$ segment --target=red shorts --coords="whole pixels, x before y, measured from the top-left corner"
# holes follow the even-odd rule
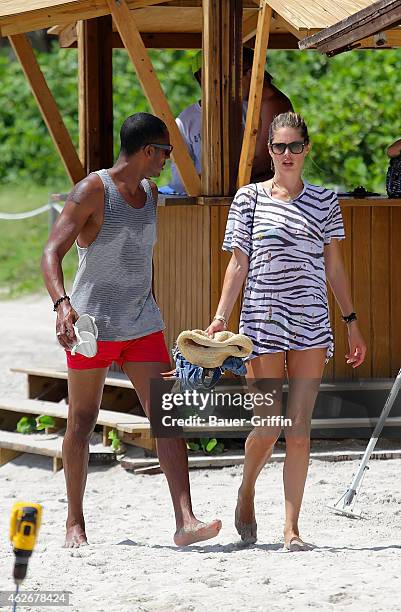
[[[170,359],[162,330],[136,339],[121,341],[97,341],[98,351],[94,357],[89,358],[77,353],[73,357],[69,351],[66,351],[67,361],[68,368],[77,370],[107,368],[115,361],[120,367],[126,362],[144,362],[163,363],[170,364]]]

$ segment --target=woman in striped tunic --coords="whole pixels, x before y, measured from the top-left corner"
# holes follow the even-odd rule
[[[366,347],[356,321],[348,282],[339,248],[339,240],[345,238],[341,212],[335,192],[307,183],[302,177],[304,161],[310,147],[307,126],[297,113],[283,113],[274,119],[270,128],[268,148],[274,165],[274,177],[269,181],[248,185],[238,190],[230,208],[223,248],[233,253],[226,272],[222,293],[215,318],[208,329],[209,336],[225,328],[242,285],[246,281],[240,320],[240,331],[253,339],[254,349],[247,367],[248,382],[252,391],[252,380],[260,390],[262,380],[277,379],[281,382],[287,373],[289,388],[286,416],[293,424],[285,428],[286,452],[284,471],[285,513],[284,544],[288,550],[303,549],[307,546],[299,536],[298,521],[309,462],[311,417],[325,363],[333,355],[333,340],[327,303],[326,280],[330,285],[348,328],[349,350],[345,360],[355,369],[365,358]],[[244,542],[256,542],[256,525],[254,509],[254,495],[257,476],[271,455],[282,427],[265,425],[254,428],[246,442],[243,478],[239,491],[235,517],[236,528]],[[281,416],[281,383],[269,412],[269,416]]]

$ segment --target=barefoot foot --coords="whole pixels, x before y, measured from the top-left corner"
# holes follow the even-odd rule
[[[66,533],[64,548],[76,548],[88,545],[84,527],[78,524],[73,524],[75,525],[67,526]]]
[[[284,537],[284,549],[289,552],[298,552],[311,550],[315,547],[312,544],[304,542],[300,537],[298,533],[293,531],[289,532],[285,532]]]
[[[204,523],[200,521],[195,521],[177,530],[174,536],[174,543],[178,546],[187,546],[197,542],[207,540],[217,536],[223,524],[217,519],[209,523]]]
[[[245,498],[239,491],[235,513],[235,527],[242,540],[245,544],[254,544],[257,540],[257,524],[255,519],[254,506],[254,497],[252,496]]]

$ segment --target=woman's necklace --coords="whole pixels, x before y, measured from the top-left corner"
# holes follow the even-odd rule
[[[272,192],[275,187],[279,192],[284,191],[285,193],[285,198],[287,201],[291,201],[298,197],[303,190],[304,187],[302,183],[302,187],[294,192],[294,197],[288,190],[288,189],[282,187],[276,182],[274,177],[273,177],[270,190],[270,195],[272,195]]]

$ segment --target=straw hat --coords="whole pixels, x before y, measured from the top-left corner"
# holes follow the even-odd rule
[[[242,334],[237,334],[227,331],[216,332],[213,338],[209,337],[205,331],[201,330],[188,330],[180,333],[177,339],[177,345],[180,352],[186,360],[193,364],[206,368],[213,368],[221,366],[227,357],[236,357],[245,358],[249,356],[253,349],[253,344],[249,337]]]

